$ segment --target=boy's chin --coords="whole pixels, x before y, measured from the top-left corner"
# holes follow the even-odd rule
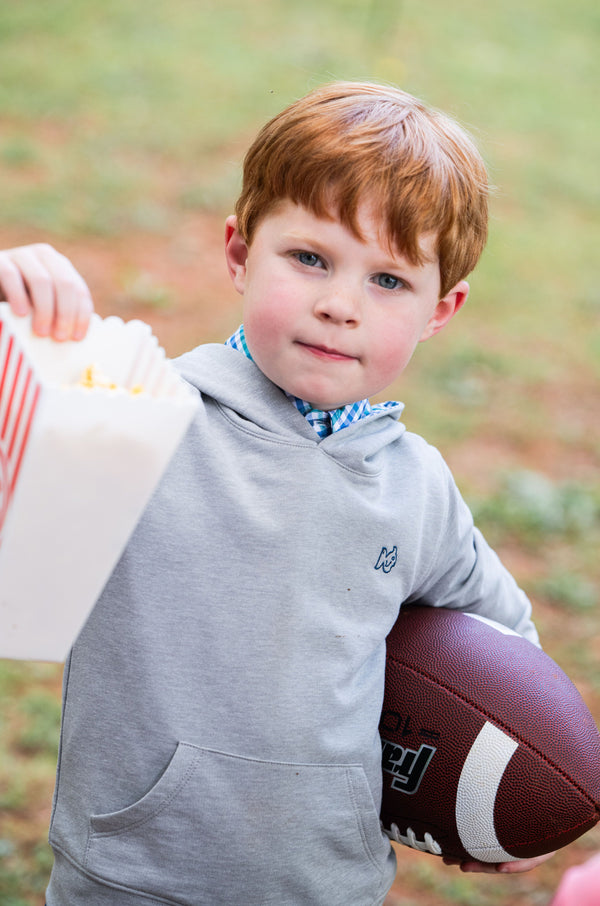
[[[330,401],[331,400],[319,401],[320,400],[314,401],[310,400],[306,400],[313,409],[329,412],[344,408],[351,403],[357,401],[352,400]]]
[[[345,398],[331,397],[324,397],[317,394],[313,394],[306,392],[307,388],[298,387],[296,388],[283,388],[285,392],[290,395],[306,402],[314,409],[324,411],[332,411],[343,408],[350,403],[355,402],[355,400],[346,400]]]

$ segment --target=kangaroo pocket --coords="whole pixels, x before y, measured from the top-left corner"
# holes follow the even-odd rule
[[[180,743],[162,777],[141,800],[117,812],[91,817],[85,869],[108,883],[188,906],[243,903],[247,906],[273,904],[365,905],[375,899],[391,846],[382,833],[364,771],[360,765],[289,764],[241,757]]]

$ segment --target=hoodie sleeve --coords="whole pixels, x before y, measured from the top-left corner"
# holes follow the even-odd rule
[[[429,447],[430,454],[434,457],[431,482],[429,488],[431,518],[423,525],[429,540],[427,546],[431,557],[428,567],[423,571],[421,585],[409,600],[433,606],[440,606],[479,614],[509,627],[539,647],[539,637],[531,618],[531,602],[474,525],[471,513],[459,492],[447,466],[436,449]]]

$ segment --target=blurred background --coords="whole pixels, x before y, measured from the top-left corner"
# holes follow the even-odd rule
[[[239,187],[241,159],[258,126],[284,106],[317,85],[338,78],[390,81],[452,114],[472,132],[488,164],[494,191],[489,245],[471,283],[470,303],[440,336],[420,347],[406,375],[388,395],[406,401],[405,423],[442,449],[483,531],[532,598],[544,647],[573,679],[598,721],[600,717],[600,406],[600,306],[598,246],[600,120],[598,111],[600,6],[593,0],[380,0],[178,0],[25,0],[0,6],[0,248],[35,241],[51,242],[71,258],[88,282],[100,313],[149,321],[171,357],[200,342],[224,339],[239,323],[240,305],[226,274],[222,250],[223,220],[231,211]],[[58,741],[61,666],[0,661],[0,906],[40,905],[52,860],[46,841]],[[600,833],[595,829],[536,872],[513,878],[462,875],[424,854],[399,850],[399,874],[387,906],[547,904],[563,869],[600,849]]]

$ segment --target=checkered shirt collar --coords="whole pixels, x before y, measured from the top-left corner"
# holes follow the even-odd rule
[[[312,426],[322,439],[376,412],[397,406],[396,402],[388,402],[372,406],[367,398],[334,410],[323,410],[313,407],[310,403],[284,391],[289,399]],[[252,361],[252,357],[247,345],[243,323],[225,343],[231,347],[243,353]]]

